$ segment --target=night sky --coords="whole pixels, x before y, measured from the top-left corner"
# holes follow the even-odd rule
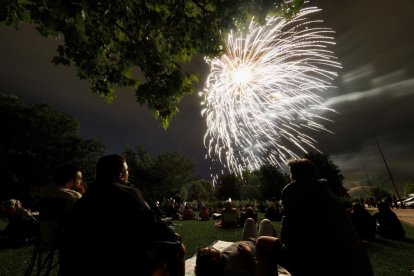
[[[414,177],[414,127],[412,122],[414,113],[414,19],[414,2],[410,0],[376,1],[372,0],[321,0],[313,2],[323,10],[316,15],[324,21],[324,26],[334,29],[336,45],[332,48],[343,68],[338,71],[339,76],[334,83],[335,87],[325,94],[326,104],[338,112],[323,114],[335,122],[324,125],[335,133],[311,132],[311,136],[317,139],[317,147],[337,164],[347,180],[389,177],[375,141],[375,132],[394,178],[399,181]],[[0,93],[14,94],[29,102],[44,102],[57,109],[74,116],[80,123],[81,137],[98,139],[105,144],[107,153],[121,153],[126,145],[141,145],[150,153],[175,151],[191,156],[196,162],[196,176],[209,177],[209,161],[204,159],[206,151],[202,143],[206,125],[200,113],[200,97],[196,94],[186,97],[180,105],[180,112],[174,117],[168,130],[164,130],[146,108],[135,103],[134,91],[125,89],[117,90],[117,100],[112,104],[107,104],[99,96],[92,94],[88,82],[77,79],[74,68],[53,65],[51,61],[60,40],[43,38],[29,26],[25,25],[16,30],[12,28],[0,27]],[[206,64],[201,64],[197,70],[202,73],[198,90],[202,88],[207,69]]]

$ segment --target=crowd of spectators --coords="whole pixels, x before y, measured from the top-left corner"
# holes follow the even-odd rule
[[[167,222],[173,220],[186,220],[215,221],[214,225],[221,227],[244,227],[243,234],[247,229],[255,229],[259,227],[258,221],[263,218],[268,225],[273,221],[282,221],[281,238],[273,231],[271,235],[253,236],[254,241],[249,248],[245,241],[233,246],[232,253],[257,258],[258,275],[274,274],[275,265],[280,264],[295,275],[306,275],[307,271],[320,268],[323,259],[325,272],[333,273],[338,265],[347,264],[347,275],[371,275],[372,271],[368,257],[361,242],[374,242],[377,235],[384,238],[403,239],[405,235],[403,226],[391,208],[393,204],[392,200],[376,202],[370,199],[353,203],[349,209],[331,194],[324,181],[318,178],[313,164],[307,159],[294,160],[289,163],[292,182],[283,189],[281,200],[254,202],[234,202],[231,198],[218,204],[208,201],[183,201],[177,192],[162,203],[158,201],[152,205],[148,204],[139,190],[129,185],[128,164],[123,156],[114,154],[103,156],[96,165],[96,179],[88,188],[82,180],[82,169],[73,165],[67,165],[57,169],[53,184],[42,188],[39,197],[39,213],[24,208],[19,200],[11,199],[2,203],[2,211],[9,223],[2,234],[16,237],[41,236],[44,242],[59,240],[60,274],[64,276],[88,273],[104,273],[113,272],[130,274],[132,270],[139,274],[151,275],[156,272],[160,275],[184,275],[185,243]],[[200,252],[200,257],[218,253],[207,248],[205,254]],[[379,208],[372,215],[364,206]],[[323,249],[318,255],[313,250],[318,247]],[[334,255],[342,258],[329,259]],[[53,202],[53,207],[44,203]],[[96,262],[87,257],[93,256]],[[99,266],[104,261],[105,267]]]

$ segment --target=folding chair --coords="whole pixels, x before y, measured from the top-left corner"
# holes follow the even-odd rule
[[[59,271],[59,242],[60,222],[65,213],[65,201],[61,198],[56,197],[54,198],[41,199],[39,203],[39,234],[33,250],[32,258],[25,272],[25,276],[30,276],[35,272],[37,276],[44,275],[49,275],[52,271],[57,270]]]
[[[8,221],[6,210],[6,209],[3,202],[0,202],[0,205],[1,209],[0,207],[1,216],[3,219],[3,221]]]
[[[58,268],[59,261],[58,250],[57,246],[53,244],[44,242],[39,238],[35,243],[33,251],[32,258],[27,269],[26,268],[25,276],[33,275],[34,272],[36,276],[44,275],[50,275],[51,272]]]

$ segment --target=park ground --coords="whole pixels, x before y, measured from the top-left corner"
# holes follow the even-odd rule
[[[414,208],[408,209],[399,209],[395,208],[391,210],[397,215],[400,220],[408,223],[413,226],[414,226]],[[374,212],[378,210],[375,208],[374,208],[369,208],[367,209]]]

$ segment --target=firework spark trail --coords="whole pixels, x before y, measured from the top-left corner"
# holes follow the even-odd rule
[[[323,106],[323,98],[320,94],[330,88],[336,73],[330,70],[341,67],[332,52],[327,47],[333,44],[332,30],[328,28],[313,27],[322,21],[310,20],[306,17],[320,10],[314,7],[304,9],[289,21],[280,17],[268,17],[265,25],[261,26],[253,21],[249,25],[247,34],[240,31],[236,33],[231,32],[228,37],[225,52],[220,58],[206,59],[211,69],[205,88],[201,93],[204,97],[202,114],[206,119],[208,128],[204,140],[210,158],[220,161],[229,171],[241,176],[243,170],[255,170],[266,164],[281,166],[289,159],[297,157],[297,150],[304,152],[309,148],[316,149],[314,139],[304,133],[302,129],[320,130],[329,131],[318,121],[329,120],[315,113],[321,111],[332,110]]]

